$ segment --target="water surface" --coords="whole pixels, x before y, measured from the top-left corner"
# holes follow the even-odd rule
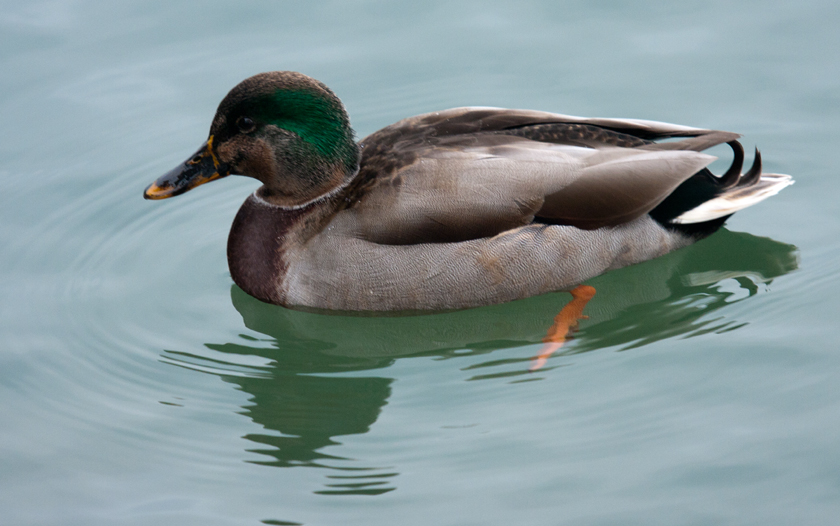
[[[840,512],[840,395],[837,316],[840,221],[835,159],[840,119],[839,7],[833,2],[635,2],[427,2],[217,3],[56,1],[5,2],[0,12],[0,111],[4,123],[0,143],[0,294],[0,524],[39,524],[829,524]],[[250,74],[277,69],[297,70],[324,81],[344,100],[359,137],[406,116],[462,105],[517,107],[591,116],[646,118],[742,132],[746,148],[761,147],[767,170],[795,175],[797,184],[764,203],[734,216],[718,234],[681,252],[590,280],[597,292],[576,335],[537,372],[528,371],[554,316],[571,297],[558,293],[492,307],[420,316],[384,317],[332,316],[260,304],[232,284],[225,260],[226,235],[236,210],[257,183],[233,176],[163,203],[142,201],[144,186],[192,153],[205,137],[216,105],[230,88]],[[722,148],[715,169],[725,168],[730,155]]]

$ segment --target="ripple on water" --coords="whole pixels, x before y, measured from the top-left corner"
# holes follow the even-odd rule
[[[260,303],[230,284],[224,256],[225,236],[236,209],[248,190],[247,182],[231,179],[214,184],[245,188],[239,199],[222,191],[190,193],[176,202],[150,203],[140,200],[143,185],[125,182],[149,179],[153,166],[142,166],[89,189],[66,185],[67,193],[84,193],[84,208],[50,198],[42,202],[41,220],[29,228],[30,236],[50,242],[17,246],[15,263],[18,268],[33,267],[31,294],[55,298],[46,310],[35,313],[33,327],[61,337],[44,338],[38,378],[51,377],[53,398],[38,407],[44,420],[61,419],[66,430],[80,437],[96,431],[117,446],[145,451],[152,458],[176,460],[186,469],[193,463],[229,465],[244,461],[255,466],[324,469],[320,495],[378,495],[395,490],[400,467],[343,454],[345,437],[367,434],[391,398],[393,380],[371,371],[388,368],[401,358],[422,357],[460,361],[463,380],[522,382],[543,379],[578,353],[605,348],[626,349],[669,338],[735,330],[741,325],[722,308],[761,293],[763,283],[796,268],[795,248],[769,240],[725,231],[707,241],[647,264],[616,271],[590,281],[598,290],[577,333],[539,372],[528,371],[554,316],[568,300],[567,294],[551,294],[511,304],[451,313],[396,317],[335,316],[292,311]],[[23,395],[35,395],[40,386],[26,384],[25,375],[18,387]],[[234,389],[218,389],[219,380]]]

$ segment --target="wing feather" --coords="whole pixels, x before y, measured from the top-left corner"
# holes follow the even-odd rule
[[[698,152],[712,146],[736,139],[738,134],[651,121],[630,119],[592,119],[535,111],[476,107],[455,109],[406,118],[363,139],[360,173],[347,195],[358,235],[372,241],[390,244],[450,242],[491,236],[536,221],[570,225],[586,229],[614,226],[644,215],[664,200],[676,187],[709,164],[715,158]],[[683,140],[658,143],[654,140],[676,137]]]

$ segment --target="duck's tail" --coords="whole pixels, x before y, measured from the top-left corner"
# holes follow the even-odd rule
[[[777,193],[784,188],[794,183],[790,175],[769,173],[760,175],[753,184],[746,186],[737,186],[727,190],[720,195],[674,218],[671,222],[677,224],[691,224],[704,222],[728,216],[738,211],[753,205]]]
[[[761,156],[757,148],[752,168],[744,174],[740,173],[744,157],[743,149],[738,141],[727,142],[733,149],[735,156],[732,165],[726,173],[718,177],[714,176],[708,169],[703,169],[682,184],[649,214],[664,225],[695,237],[705,237],[717,230],[733,213],[753,205],[777,193],[794,182],[790,175],[762,173]]]

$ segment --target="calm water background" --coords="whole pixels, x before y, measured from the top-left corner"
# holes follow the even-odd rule
[[[840,4],[833,1],[787,2],[215,2],[3,1],[0,10],[0,270],[0,523],[12,525],[215,524],[576,524],[830,524],[840,515],[840,309],[837,145],[840,138]],[[354,318],[296,312],[259,303],[232,285],[225,259],[226,234],[236,210],[257,183],[231,177],[167,202],[145,202],[140,193],[149,182],[191,154],[205,137],[217,104],[230,88],[250,74],[275,69],[299,70],[325,82],[344,100],[360,137],[405,116],[461,105],[488,105],[549,110],[576,115],[645,118],[742,132],[747,149],[760,145],[767,170],[793,174],[797,185],[728,221],[728,229],[682,252],[591,280],[598,292],[576,338],[536,374],[526,371],[551,320],[570,296],[559,293],[500,306],[420,317]],[[715,169],[724,169],[730,155],[722,148]]]

